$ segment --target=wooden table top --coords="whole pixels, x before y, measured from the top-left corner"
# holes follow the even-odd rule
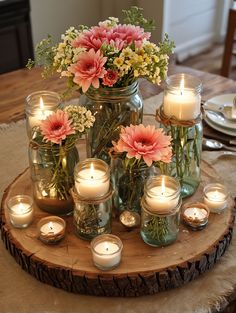
[[[27,95],[35,91],[43,90],[47,90],[59,92],[63,92],[66,88],[66,79],[55,76],[46,79],[42,79],[41,74],[41,68],[36,68],[29,71],[28,69],[23,69],[0,75],[0,123],[8,123],[22,119],[24,116],[25,99]],[[218,94],[227,93],[236,93],[236,82],[230,79],[222,77],[218,75],[211,74],[180,66],[170,66],[169,74],[180,72],[188,73],[196,76],[200,78],[203,84],[203,91],[202,95],[204,100],[208,99]],[[154,85],[142,79],[140,86],[141,92],[144,99],[159,93],[163,89],[159,86]]]

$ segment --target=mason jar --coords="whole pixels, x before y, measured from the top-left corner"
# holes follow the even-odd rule
[[[111,148],[113,140],[118,141],[120,131],[122,126],[126,126],[138,124],[142,122],[143,114],[143,103],[141,95],[139,91],[139,83],[136,81],[129,86],[117,88],[100,88],[96,89],[91,87],[85,94],[81,96],[80,103],[83,105],[95,115],[95,123],[88,133],[87,144],[87,153],[89,157],[96,157],[102,159],[108,163],[110,163],[109,149]]]
[[[181,186],[181,193],[182,197],[186,197],[192,195],[196,190],[200,182],[200,169],[202,145],[203,130],[201,114],[201,96],[202,84],[196,77],[186,74],[176,74],[167,78],[165,86],[163,104],[160,111],[160,122],[166,133],[172,137],[172,142],[173,160],[168,166],[168,174],[179,179]]]
[[[180,190],[180,185],[177,179],[164,175],[155,176],[148,179],[145,185],[144,192],[141,202],[141,236],[144,242],[152,246],[163,246],[168,245],[175,241],[179,232],[180,212],[181,203]]]

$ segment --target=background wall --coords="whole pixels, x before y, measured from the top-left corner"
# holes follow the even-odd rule
[[[223,40],[225,36],[229,8],[233,1],[229,0],[183,0],[179,1],[175,0],[30,0],[31,4],[31,19],[34,45],[50,33],[57,42],[60,38],[60,36],[70,26],[78,26],[79,24],[96,25],[100,20],[104,20],[110,16],[115,16],[120,18],[122,14],[122,9],[128,9],[130,6],[135,5],[143,8],[145,17],[154,19],[158,28],[152,33],[152,41],[157,42],[163,38],[165,32],[169,34],[170,39],[174,40],[176,47],[175,51],[179,62],[210,47],[214,42]]]
[[[100,18],[100,0],[30,0],[31,8],[31,16],[32,32],[34,45],[44,38],[49,34],[57,41],[60,39],[60,35],[64,33],[70,26],[77,26],[81,24],[92,25],[96,24]]]

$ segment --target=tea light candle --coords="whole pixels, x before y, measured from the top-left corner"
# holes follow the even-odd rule
[[[108,234],[104,234],[97,237],[92,240],[91,245],[92,254],[94,265],[100,269],[105,271],[113,269],[119,265],[121,258],[121,254],[123,247],[122,241],[117,237],[118,236]]]
[[[152,184],[147,182],[146,187],[146,199],[145,199],[150,212],[155,213],[160,213],[167,212],[175,208],[177,205],[179,201],[180,191],[180,187],[179,183],[172,178],[164,175],[162,175],[158,177],[160,178],[151,178],[151,182],[155,182]],[[166,184],[170,184],[167,187]]]
[[[228,199],[228,192],[224,186],[220,184],[208,184],[204,189],[204,202],[209,208],[211,213],[220,213],[227,207]]]
[[[188,203],[183,206],[183,210],[182,217],[184,222],[194,230],[199,230],[203,228],[207,225],[208,221],[209,212],[209,208],[205,205],[202,203],[197,202],[195,203]]]
[[[185,74],[180,75],[176,76],[176,78],[181,77],[180,83],[179,87],[172,86],[168,86],[167,90],[165,90],[163,106],[163,110],[165,115],[169,117],[174,117],[179,120],[191,120],[196,118],[200,113],[200,106],[201,98],[199,92],[196,92],[194,88],[185,88]]]
[[[105,195],[109,192],[110,186],[110,181],[109,170],[108,166],[104,161],[96,159],[88,159],[76,165],[75,172],[75,187],[79,195],[80,196],[87,199],[96,199],[101,197]]]
[[[39,239],[43,242],[49,244],[54,244],[61,240],[64,237],[65,233],[65,226],[66,226],[65,222],[62,218],[55,216],[50,216],[48,217],[43,218],[38,222],[38,226],[37,224]]]
[[[33,206],[33,200],[30,196],[24,195],[18,195],[9,199],[7,203],[8,210],[10,221],[13,226],[17,228],[24,228],[29,226],[33,220],[34,213]]]

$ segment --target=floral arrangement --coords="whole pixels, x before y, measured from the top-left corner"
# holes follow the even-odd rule
[[[92,85],[93,88],[106,87],[119,87],[128,86],[138,78],[143,77],[155,84],[159,84],[166,76],[169,56],[172,52],[174,45],[166,35],[163,42],[157,45],[149,41],[151,33],[148,31],[154,28],[153,21],[147,21],[142,15],[141,9],[133,6],[129,11],[123,11],[125,18],[125,24],[120,24],[117,18],[111,17],[95,26],[89,28],[83,25],[78,28],[70,27],[62,36],[62,41],[56,45],[52,46],[51,37],[43,40],[36,46],[36,62],[29,60],[28,67],[30,68],[36,64],[44,64],[44,76],[56,72],[68,78],[69,87],[74,87],[81,90],[85,93]]]
[[[53,194],[57,199],[64,200],[70,198],[70,189],[73,184],[73,166],[78,160],[78,153],[76,148],[75,150],[75,143],[89,128],[93,126],[95,119],[91,112],[82,106],[78,106],[68,105],[63,108],[58,110],[50,115],[37,126],[33,130],[33,136],[31,142],[32,149],[37,149],[42,169],[38,168],[36,170],[39,176],[42,175],[41,184],[44,180],[43,194],[51,196]],[[50,172],[44,172],[48,170]]]
[[[122,128],[118,142],[112,142],[113,146],[110,151],[112,161],[111,164],[111,168],[113,185],[116,191],[115,200],[115,205],[120,210],[128,210],[140,213],[141,209],[140,202],[143,194],[144,184],[148,176],[152,175],[158,172],[157,166],[161,171],[165,171],[165,166],[171,161],[172,152],[171,147],[171,137],[165,135],[162,129],[157,129],[152,125],[145,126],[142,124],[137,125],[132,125]]]

